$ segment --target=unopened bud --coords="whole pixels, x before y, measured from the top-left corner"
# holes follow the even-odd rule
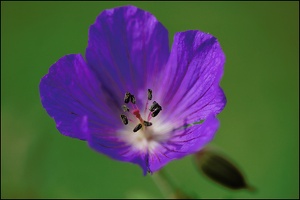
[[[210,149],[206,148],[205,148],[198,152],[199,153],[194,154],[195,158],[195,161],[197,169],[199,170],[208,177],[218,183],[221,184],[226,187],[233,189],[246,189],[253,190],[253,188],[247,185],[243,175],[237,167],[225,157]]]

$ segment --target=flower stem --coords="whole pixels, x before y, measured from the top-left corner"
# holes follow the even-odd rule
[[[161,192],[165,197],[166,198],[174,198],[174,196],[177,190],[177,188],[170,179],[167,175],[163,168],[160,170],[152,175],[151,177],[152,177],[155,183],[160,190]]]

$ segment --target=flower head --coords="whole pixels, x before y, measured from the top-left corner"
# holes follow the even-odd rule
[[[88,45],[86,51],[86,60],[79,54],[66,55],[51,66],[48,73],[42,79],[40,83],[40,95],[43,106],[51,117],[55,120],[58,130],[64,135],[86,141],[91,148],[114,159],[138,164],[143,170],[144,174],[158,170],[172,160],[181,158],[199,150],[212,140],[219,126],[216,116],[224,107],[226,103],[225,95],[219,85],[223,72],[225,56],[216,38],[209,34],[196,30],[176,33],[174,39],[171,51],[169,50],[168,33],[164,26],[150,13],[133,6],[124,6],[103,11],[97,18],[94,24],[90,26]]]

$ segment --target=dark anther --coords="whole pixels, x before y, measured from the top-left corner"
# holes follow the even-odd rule
[[[144,125],[147,126],[151,126],[153,124],[151,122],[145,121],[144,120]]]
[[[148,89],[148,100],[152,100],[152,90],[150,89]]]
[[[136,132],[142,128],[142,124],[138,124],[133,130],[133,132]]]
[[[157,108],[151,115],[152,117],[156,117],[162,109],[161,108],[162,107]]]
[[[130,99],[133,104],[137,103],[136,102],[135,96],[133,95],[132,94]]]
[[[121,115],[121,118],[124,125],[127,125],[128,124],[128,120],[126,116],[125,115]]]
[[[125,105],[123,105],[122,108],[124,112],[129,112],[129,108]]]
[[[125,103],[129,103],[129,102],[131,98],[131,94],[128,92],[125,93],[124,101]]]
[[[161,106],[155,101],[154,101],[149,110],[152,112],[156,109],[159,108],[161,109]]]

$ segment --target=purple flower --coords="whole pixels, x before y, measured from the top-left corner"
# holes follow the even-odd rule
[[[219,85],[223,72],[225,56],[216,38],[209,34],[196,30],[176,33],[171,51],[169,50],[168,33],[164,26],[151,14],[133,6],[124,6],[103,11],[97,18],[94,24],[90,26],[88,45],[85,59],[79,54],[65,55],[49,68],[49,73],[44,76],[40,83],[40,95],[43,106],[51,117],[55,120],[58,130],[64,135],[86,141],[91,148],[116,160],[129,162],[137,164],[143,169],[144,173],[156,171],[172,160],[181,158],[199,150],[212,140],[219,126],[216,115],[221,112],[227,102],[225,96]]]

